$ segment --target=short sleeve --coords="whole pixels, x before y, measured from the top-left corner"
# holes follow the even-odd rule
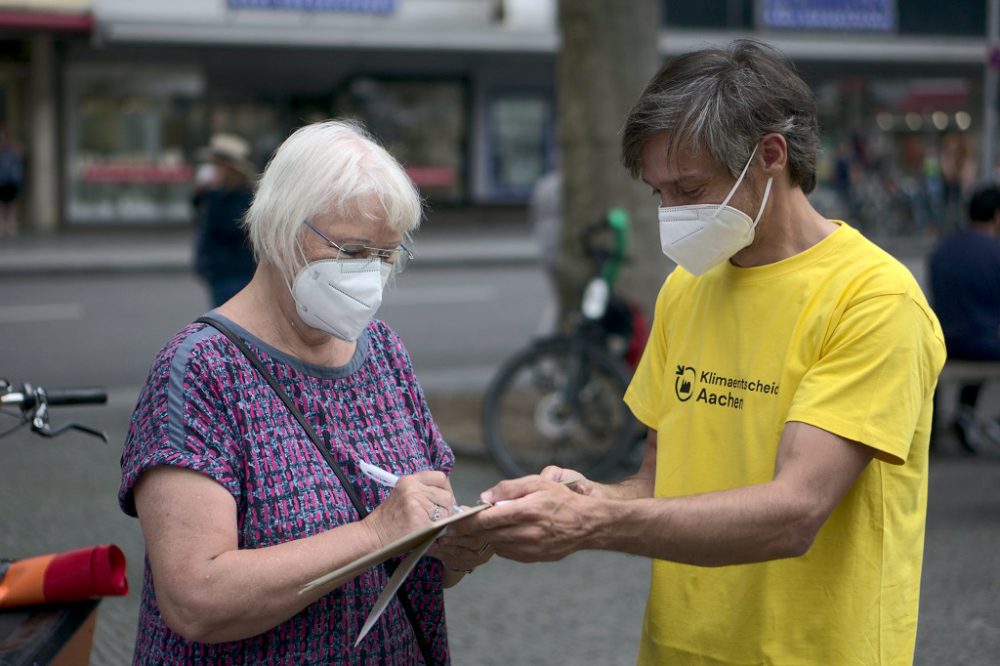
[[[625,395],[625,401],[637,419],[655,431],[659,417],[662,413],[662,397],[667,355],[668,287],[671,281],[669,276],[658,294],[651,331],[639,363]]]
[[[123,511],[129,515],[136,516],[133,490],[143,472],[164,465],[188,469],[204,474],[224,487],[239,502],[242,498],[242,486],[238,431],[226,402],[226,379],[233,370],[220,367],[221,359],[213,358],[210,345],[199,345],[200,334],[194,333],[175,345],[171,344],[155,360],[132,416],[121,459],[122,481],[119,492],[119,502]]]
[[[807,423],[876,449],[881,459],[898,464],[906,460],[912,438],[923,410],[933,394],[945,356],[944,344],[934,316],[907,294],[890,294],[869,297],[848,307],[824,346],[821,356],[806,372],[796,392],[787,420]]]

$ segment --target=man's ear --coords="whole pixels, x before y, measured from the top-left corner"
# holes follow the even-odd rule
[[[776,178],[779,174],[785,170],[788,162],[788,155],[787,142],[784,136],[777,133],[769,133],[762,138],[760,144],[759,159],[763,161],[764,171],[768,176]]]

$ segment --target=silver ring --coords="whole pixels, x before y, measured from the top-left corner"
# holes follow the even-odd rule
[[[432,522],[436,522],[440,519],[441,515],[441,507],[435,504],[431,517]]]

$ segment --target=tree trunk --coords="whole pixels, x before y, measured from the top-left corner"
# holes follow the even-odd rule
[[[655,214],[657,203],[645,185],[633,180],[620,164],[621,129],[628,111],[660,63],[658,44],[661,26],[661,0],[559,0],[558,23],[562,41],[556,68],[560,150],[563,179],[563,216],[559,262],[560,323],[565,327],[572,312],[578,308],[581,291],[594,269],[581,248],[581,230],[600,219],[611,207],[622,207],[629,212],[632,232],[631,248],[618,285],[620,291],[650,313],[670,263],[661,253]]]

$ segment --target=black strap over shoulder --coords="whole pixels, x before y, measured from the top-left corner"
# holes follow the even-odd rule
[[[258,357],[235,332],[222,322],[210,316],[202,316],[194,321],[214,327],[229,339],[243,354],[271,387],[303,429],[337,477],[362,520],[369,513],[353,484],[349,481],[340,465],[322,443],[315,431],[269,370],[265,367]],[[417,616],[404,590],[400,586],[396,595],[411,625],[425,664],[429,666],[433,665],[433,656],[429,644],[424,635]],[[388,561],[385,564],[390,577],[398,565]]]

